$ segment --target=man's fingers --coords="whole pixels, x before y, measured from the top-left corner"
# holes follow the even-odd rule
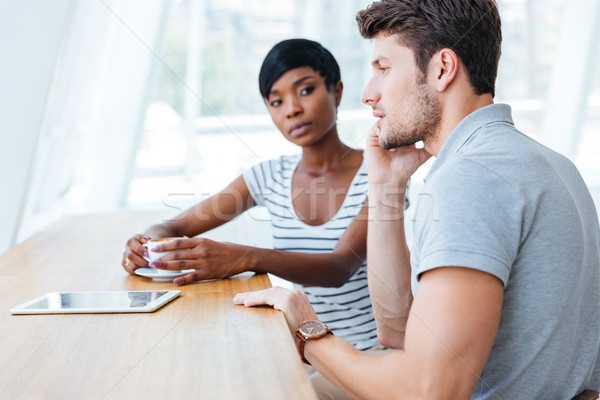
[[[316,320],[317,317],[306,295],[297,289],[287,289],[280,287],[275,287],[261,291],[240,293],[233,298],[233,303],[249,307],[261,305],[270,305],[284,313],[290,332],[294,332],[303,321]]]
[[[367,148],[368,147],[380,147],[378,146],[379,138],[379,130],[375,125],[371,130],[367,136],[366,141]]]
[[[291,301],[293,296],[297,295],[297,291],[276,286],[272,288],[266,289],[260,291],[240,293],[234,297],[234,304],[242,304],[245,306],[250,307],[260,305],[269,305],[274,307],[275,309],[285,311],[286,305]]]
[[[234,298],[233,300],[234,304],[243,305],[244,305],[246,300],[250,295],[254,293],[255,292],[241,292],[243,293],[238,293]]]
[[[273,306],[273,302],[272,295],[273,297],[272,289],[267,289],[255,292],[250,292],[240,293],[234,297],[234,304],[242,304],[247,307],[250,307],[260,305],[268,305]]]
[[[427,161],[428,159],[432,157],[432,155],[424,148],[420,148],[422,149],[418,149],[419,153],[419,161],[421,165]]]
[[[242,304],[247,307],[250,307],[258,305],[265,304],[265,303],[258,299],[257,293],[263,292],[262,291],[256,292],[238,293],[233,299],[233,304]]]

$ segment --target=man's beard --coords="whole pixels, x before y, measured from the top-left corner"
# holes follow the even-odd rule
[[[389,117],[394,117],[393,113],[386,113],[386,119],[388,119],[388,128],[385,135],[380,134],[378,144],[381,148],[387,150],[398,147],[412,145],[420,141],[429,142],[437,135],[441,119],[441,106],[439,100],[432,95],[428,87],[425,83],[417,83],[407,99],[398,103],[395,107],[403,107],[404,121],[392,121]]]

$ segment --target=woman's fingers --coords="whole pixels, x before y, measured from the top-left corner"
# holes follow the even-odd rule
[[[195,260],[183,260],[169,261],[165,261],[160,259],[149,262],[149,266],[158,269],[173,270],[198,269],[198,262]]]
[[[150,246],[150,250],[156,252],[163,252],[177,250],[186,249],[190,249],[196,246],[199,241],[207,239],[180,238],[158,245]]]
[[[190,249],[176,250],[166,255],[162,256],[159,260],[162,262],[171,262],[181,260],[196,260],[201,261],[206,257],[206,253],[199,249],[193,248],[195,249]]]
[[[147,235],[140,234],[135,235],[127,241],[125,250],[123,254],[122,265],[127,272],[131,274],[135,274],[135,269],[142,267],[147,266],[147,261],[143,257],[145,250],[145,248],[141,245],[151,239]]]
[[[189,284],[194,282],[198,280],[197,276],[198,275],[194,272],[188,274],[177,278],[172,282],[179,286]]]
[[[128,249],[124,252],[124,257],[122,261],[122,264],[126,271],[131,274],[134,274],[137,268],[144,267],[148,265],[147,261],[144,258]]]

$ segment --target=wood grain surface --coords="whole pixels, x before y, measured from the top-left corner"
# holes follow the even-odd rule
[[[161,219],[157,213],[119,213],[115,214],[67,217],[0,256],[0,398],[15,399],[281,399],[316,399],[282,314],[270,308],[246,308],[232,304],[235,293],[271,287],[267,275],[244,274],[228,279],[200,282],[179,288],[170,282],[157,282],[145,277],[128,275],[120,265],[126,239]],[[181,296],[154,313],[127,314],[9,315],[10,308],[47,292],[68,291],[144,290],[180,289]]]

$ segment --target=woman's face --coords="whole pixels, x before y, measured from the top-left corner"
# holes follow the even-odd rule
[[[271,90],[266,100],[266,104],[273,121],[279,130],[283,133],[284,137],[293,143],[302,146],[311,145],[320,141],[324,136],[336,127],[336,118],[337,102],[341,99],[342,86],[341,81],[337,83],[333,91],[328,90],[323,77],[311,67],[305,66],[287,71],[272,85]]]

